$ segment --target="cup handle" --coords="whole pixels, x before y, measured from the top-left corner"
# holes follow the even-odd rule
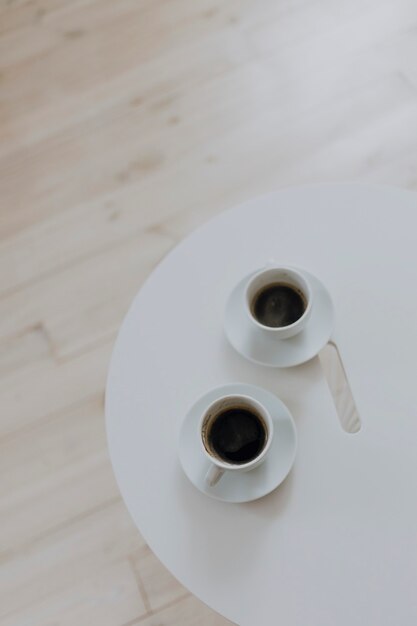
[[[213,464],[212,464],[207,473],[205,478],[205,482],[211,487],[215,486],[219,481],[223,475],[225,471],[225,470],[220,468]]]

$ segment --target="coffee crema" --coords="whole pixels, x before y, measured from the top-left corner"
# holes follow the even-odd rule
[[[204,443],[207,450],[222,460],[232,464],[244,464],[253,460],[262,452],[267,440],[267,428],[262,418],[250,409],[241,407],[232,407],[220,412],[209,425],[204,437]]]
[[[261,324],[265,326],[275,328],[284,327],[293,324],[301,318],[307,307],[307,303],[304,294],[294,286],[288,284],[275,282],[268,285],[260,289],[253,299],[251,309],[254,318]]]

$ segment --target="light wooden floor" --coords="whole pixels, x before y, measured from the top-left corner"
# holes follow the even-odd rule
[[[319,181],[360,180],[417,188],[417,3],[413,0],[129,0],[0,0],[0,545],[0,622],[2,626],[118,626],[223,625],[227,622],[197,601],[171,577],[151,553],[133,525],[119,497],[108,458],[103,421],[103,398],[106,370],[117,329],[135,292],[160,258],[195,226],[231,204],[282,185]]]

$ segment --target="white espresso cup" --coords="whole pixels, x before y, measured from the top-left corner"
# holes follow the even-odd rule
[[[200,421],[201,448],[211,464],[205,478],[206,482],[210,487],[216,485],[225,472],[244,472],[252,470],[264,461],[271,444],[273,435],[273,421],[267,409],[260,403],[252,397],[244,395],[227,395],[216,400],[206,409]]]
[[[265,333],[271,338],[286,339],[299,333],[305,326],[311,314],[313,302],[311,285],[303,273],[293,268],[284,266],[275,266],[262,269],[249,279],[245,294],[245,307],[250,320],[255,327]],[[272,313],[271,318],[275,324],[265,322],[261,315],[257,314],[257,309],[262,297],[266,303],[265,308],[269,305],[271,312],[275,301],[275,313],[277,313],[279,307],[291,306],[291,298],[293,307],[292,318],[288,311],[284,310],[282,316]],[[295,308],[298,304],[299,314],[293,322]],[[280,288],[282,293],[287,290],[285,297],[280,301]],[[274,288],[278,289],[277,294],[274,301]],[[265,300],[270,297],[269,303]]]

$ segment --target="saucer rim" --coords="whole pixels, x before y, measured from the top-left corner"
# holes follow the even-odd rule
[[[288,408],[282,400],[272,392],[267,389],[248,383],[228,383],[211,389],[196,399],[185,415],[181,423],[178,436],[178,455],[181,467],[183,472],[192,485],[202,494],[219,501],[235,504],[250,502],[258,500],[270,494],[284,482],[293,468],[297,453],[298,447],[298,438],[296,425],[291,413]],[[198,405],[204,401],[211,402],[220,397],[227,392],[232,393],[241,393],[245,392],[252,395],[260,402],[267,404],[267,408],[272,414],[269,403],[278,405],[280,412],[280,418],[288,422],[292,431],[291,457],[286,470],[279,481],[270,486],[254,497],[233,499],[212,492],[209,487],[205,488],[191,477],[184,466],[183,460],[181,440],[185,429],[193,419],[198,420],[198,415],[192,416]],[[271,454],[265,458],[264,463],[273,464],[275,457]],[[277,411],[271,415],[274,425],[274,431],[277,427]],[[201,451],[201,456],[202,462],[205,458]],[[264,397],[258,398],[258,393]]]
[[[321,297],[327,298],[331,318],[326,341],[319,343],[320,347],[315,351],[313,355],[305,357],[292,361],[288,364],[279,364],[264,360],[259,360],[242,351],[231,341],[229,327],[226,322],[228,310],[234,298],[238,296],[239,292],[244,289],[245,283],[260,270],[253,271],[241,278],[229,294],[224,308],[223,325],[223,332],[230,346],[241,356],[254,364],[279,369],[296,367],[305,363],[315,358],[320,351],[331,339],[334,329],[335,320],[334,303],[328,290],[321,280],[313,274],[301,268],[293,267],[299,272],[305,274],[308,279],[313,283],[313,297],[318,297],[317,292],[322,291]],[[292,340],[303,336],[312,325],[312,320],[319,318],[314,315],[314,305],[310,317],[306,325],[299,333],[286,339],[272,338],[270,340],[278,344],[290,345]],[[243,315],[240,318],[246,328],[250,329],[250,320]],[[255,328],[253,333],[258,334],[262,332],[260,328]]]

